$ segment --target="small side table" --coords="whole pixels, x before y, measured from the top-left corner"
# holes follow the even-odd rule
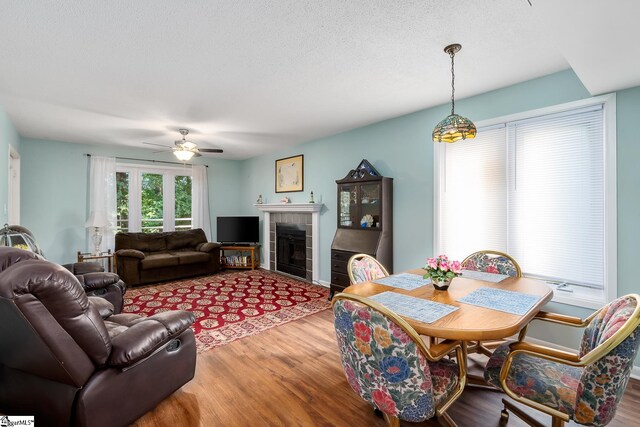
[[[253,270],[260,267],[260,247],[259,243],[254,245],[237,246],[229,245],[224,245],[220,247],[221,251],[220,255],[221,257],[221,269],[249,269]],[[225,251],[237,253],[239,255],[225,255]],[[244,253],[250,254],[245,256]]]
[[[95,254],[88,252],[77,252],[77,261],[80,262],[99,261],[105,267],[105,271],[110,272],[116,272],[115,254],[110,249],[106,252],[102,252]]]

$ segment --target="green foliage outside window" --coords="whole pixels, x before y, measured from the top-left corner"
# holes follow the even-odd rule
[[[142,205],[141,209],[142,227],[143,232],[163,232],[163,176],[159,174],[142,173],[142,184],[141,199]]]
[[[163,217],[164,203],[163,196],[163,174],[143,173],[141,183],[141,228],[143,232],[160,232],[164,231]],[[192,180],[190,176],[175,176],[174,182],[175,201],[175,230],[190,229],[192,225],[191,213],[192,205]],[[117,172],[116,177],[117,205],[117,231],[122,232],[129,231],[129,215],[130,177],[128,172]]]
[[[117,203],[117,232],[126,232],[129,228],[129,208],[128,204],[129,196],[129,173],[125,172],[116,172],[116,179]]]
[[[184,229],[190,229],[192,223],[191,219],[192,207],[192,180],[190,176],[175,176],[175,230]]]

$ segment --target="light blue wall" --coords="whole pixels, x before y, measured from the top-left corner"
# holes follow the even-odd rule
[[[148,151],[121,147],[117,148],[69,143],[65,142],[23,139],[21,145],[22,165],[22,203],[22,224],[33,232],[48,259],[60,263],[74,262],[77,250],[84,250],[86,246],[84,224],[87,217],[88,193],[88,158],[85,154],[128,157],[153,160],[173,161],[171,154],[165,155],[152,154]],[[215,217],[219,215],[233,215],[239,211],[240,194],[239,187],[239,169],[236,161],[230,161],[203,156],[192,163],[208,164],[208,170],[212,235],[216,235]]]
[[[260,193],[270,202],[276,202],[282,197],[274,192],[274,163],[276,159],[304,153],[304,193],[287,193],[293,202],[307,202],[312,189],[317,199],[326,205],[321,214],[320,227],[321,231],[320,248],[321,259],[320,280],[329,282],[330,278],[330,245],[336,229],[336,180],[342,178],[365,157],[382,175],[394,178],[394,271],[401,271],[422,266],[426,257],[433,255],[433,175],[434,143],[430,140],[434,125],[449,113],[450,105],[444,105],[374,124],[330,137],[317,140],[274,154],[250,159],[244,162],[242,175],[244,192],[249,192],[248,199],[254,200]],[[549,76],[456,102],[457,111],[475,121],[488,119],[588,97],[588,93],[572,71],[563,71]],[[257,214],[254,206],[247,206],[245,214]]]
[[[8,220],[8,179],[9,157],[9,146],[11,146],[19,152],[20,150],[20,139],[18,134],[10,119],[2,107],[0,105],[0,227],[4,225]]]
[[[320,257],[322,261],[320,275],[321,281],[330,281],[330,246],[336,227],[336,180],[341,178],[363,158],[368,159],[383,175],[394,177],[394,271],[401,271],[422,266],[426,257],[433,255],[433,163],[434,145],[431,141],[431,132],[436,123],[448,114],[449,105],[443,105],[333,136],[309,142],[299,146],[270,155],[246,160],[242,166],[243,187],[248,194],[247,199],[254,200],[259,193],[265,196],[268,202],[276,202],[281,197],[274,192],[274,160],[292,155],[304,154],[305,193],[287,193],[293,202],[307,202],[310,189],[326,206],[321,215]],[[618,294],[640,293],[637,270],[638,246],[640,239],[640,199],[638,192],[640,185],[640,145],[637,134],[637,122],[640,117],[640,87],[617,92],[618,275]],[[477,122],[488,119],[591,97],[572,70],[561,72],[455,102],[457,111]],[[530,333],[535,337],[575,348],[579,340],[579,331],[557,328],[542,327],[534,323]],[[567,305],[550,303],[547,310],[584,317],[592,311]],[[256,214],[254,206],[245,206],[245,214]]]

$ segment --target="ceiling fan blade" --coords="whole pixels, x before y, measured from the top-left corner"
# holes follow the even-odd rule
[[[201,152],[208,153],[223,153],[223,150],[221,149],[200,148],[199,148],[198,150]]]
[[[171,149],[172,147],[166,145],[158,144],[148,142],[144,142],[141,144],[157,146]]]
[[[196,152],[195,152],[193,156],[194,157],[198,157],[202,156],[200,153]]]
[[[162,153],[164,152],[168,152],[172,150],[159,150],[161,151],[155,151],[151,153],[153,154]]]

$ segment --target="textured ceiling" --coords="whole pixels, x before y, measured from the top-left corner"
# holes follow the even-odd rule
[[[179,137],[178,127],[191,129],[190,139],[205,148],[224,148],[222,158],[243,159],[446,102],[450,95],[449,58],[441,49],[454,41],[464,46],[456,58],[456,97],[463,98],[568,68],[568,57],[554,41],[553,23],[524,0],[477,1],[301,0],[228,1],[196,0],[183,2],[164,0],[56,1],[22,0],[2,3],[0,50],[0,102],[22,136],[94,144],[126,145],[144,148],[143,142],[169,145]]]

